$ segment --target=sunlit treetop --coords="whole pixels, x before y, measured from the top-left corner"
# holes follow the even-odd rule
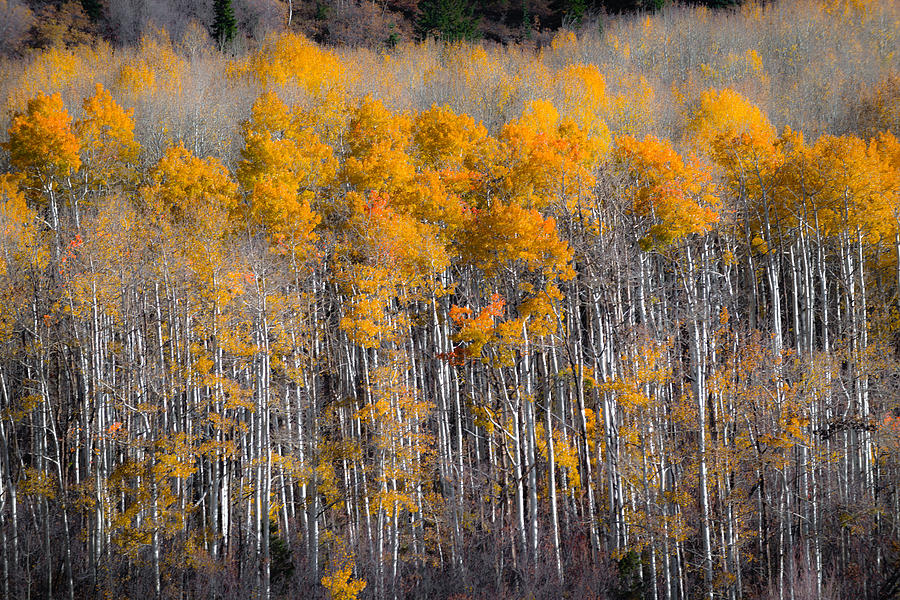
[[[775,138],[776,133],[767,116],[757,107],[748,101],[745,97],[729,88],[721,90],[708,90],[701,95],[699,105],[692,115],[688,127],[699,139],[712,143],[718,138],[724,136],[734,137],[746,134],[770,142]]]
[[[48,96],[40,93],[28,102],[26,110],[20,113],[15,113],[8,131],[9,141],[3,145],[9,152],[12,166],[31,176],[35,176],[42,179],[57,176],[66,176],[79,169],[81,165],[80,151],[81,145],[73,130],[71,117],[66,110],[59,94]]]
[[[377,148],[390,147],[399,150],[405,150],[411,141],[412,120],[407,114],[396,114],[387,108],[382,101],[369,97],[365,97],[352,112],[346,137],[346,141],[351,156],[358,157],[371,153]]]
[[[689,117],[687,128],[699,148],[708,153],[718,162],[732,171],[740,170],[741,166],[749,161],[763,160],[768,162],[777,161],[773,156],[773,147],[776,137],[776,131],[765,114],[741,95],[728,88],[720,91],[708,90],[701,95],[699,105]]]
[[[257,99],[252,108],[250,120],[243,124],[245,147],[241,152],[242,160],[238,167],[237,179],[245,189],[250,190],[260,178],[271,177],[288,178],[292,180],[298,192],[318,188],[329,184],[335,175],[337,166],[331,147],[320,139],[316,131],[305,126],[295,113],[270,92]]]
[[[710,157],[720,169],[727,185],[735,197],[742,199],[750,209],[750,228],[760,227],[767,232],[775,231],[773,224],[787,225],[791,220],[796,207],[790,206],[799,198],[794,194],[775,193],[778,186],[783,185],[788,174],[783,171],[788,153],[793,152],[795,156],[803,156],[803,139],[786,130],[784,138],[777,138],[775,129],[763,112],[738,93],[727,89],[721,91],[709,90],[702,94],[698,106],[688,117],[687,131],[691,142],[698,151]]]
[[[545,188],[552,184],[552,179],[559,167],[561,144],[556,134],[559,121],[559,113],[549,101],[534,101],[528,104],[521,118],[504,125],[499,136],[509,155],[507,171],[504,178],[504,182],[509,194],[529,206],[536,205],[543,208],[548,202],[544,197]]]
[[[436,106],[417,114],[413,120],[412,127],[413,141],[417,151],[418,158],[424,166],[439,169],[458,169],[472,160],[472,155],[488,135],[485,127],[466,114],[455,114],[448,106]]]
[[[153,184],[141,190],[151,209],[161,217],[167,217],[175,221],[187,224],[204,225],[211,219],[220,221],[237,207],[236,186],[221,163],[214,158],[201,159],[195,156],[182,145],[170,146],[150,173]],[[209,223],[217,231],[222,223]]]
[[[242,125],[244,132],[244,147],[241,151],[242,159],[237,168],[237,178],[244,190],[252,190],[257,181],[271,171],[281,171],[286,169],[290,163],[293,146],[286,138],[291,124],[291,120],[288,107],[273,93],[269,92],[260,96],[252,106],[250,119]]]
[[[517,204],[504,204],[496,202],[488,208],[471,212],[468,222],[460,232],[455,244],[456,251],[462,260],[484,271],[488,276],[493,277],[509,269],[521,268],[551,278],[570,279],[574,273],[571,266],[572,252],[567,243],[559,238],[554,219],[540,214],[537,210],[525,208]]]
[[[292,126],[292,116],[290,108],[282,101],[276,93],[268,91],[260,95],[252,105],[250,119],[243,126],[245,133],[252,132],[265,132],[274,139],[280,139],[284,137],[289,137]]]
[[[783,229],[795,227],[803,215],[811,214],[815,207],[816,183],[809,177],[809,164],[814,159],[802,133],[787,126],[771,147],[769,160],[761,163],[759,171],[749,164],[745,178],[738,173],[729,174],[729,182],[735,189],[741,189],[751,201],[749,205],[753,210],[749,216],[749,226],[754,230],[765,227],[765,223],[776,224]],[[764,247],[757,244],[759,250]]]
[[[286,244],[285,248],[296,249],[298,244],[306,245],[314,239],[313,231],[321,220],[312,208],[324,187],[331,183],[336,174],[337,164],[330,146],[322,142],[314,130],[303,125],[291,110],[272,93],[265,93],[253,104],[250,120],[243,124],[245,145],[241,152],[242,160],[238,167],[237,178],[248,197],[246,215],[250,222],[261,226],[269,232],[271,240],[277,244]]]
[[[873,153],[865,141],[855,136],[822,136],[808,149],[806,165],[806,184],[816,191],[815,199],[819,222],[827,234],[836,235],[860,227],[864,234],[874,239],[892,237],[896,228],[895,211],[896,198],[885,189],[881,158],[877,153]]]
[[[640,242],[645,249],[652,247],[664,247],[688,235],[706,233],[719,219],[719,199],[714,195],[712,181],[701,165],[694,162],[686,163],[669,142],[647,135],[642,141],[630,136],[618,136],[613,154],[614,159],[632,182],[627,189],[631,202],[633,214],[650,219],[649,233]]]
[[[100,181],[105,182],[116,173],[121,173],[125,165],[135,162],[140,148],[134,137],[133,109],[124,110],[119,106],[108,92],[98,82],[93,96],[86,98],[83,103],[85,117],[76,123],[76,130],[82,142],[86,165]]]
[[[900,140],[893,134],[889,132],[883,132],[869,142],[868,153],[874,168],[877,172],[875,203],[879,207],[878,214],[875,218],[883,219],[881,226],[886,228],[891,216],[895,220],[891,227],[900,227],[900,183]],[[892,232],[897,230],[892,228]]]
[[[502,129],[499,136],[505,155],[495,171],[502,179],[503,190],[510,200],[524,205],[542,208],[551,204],[568,201],[570,197],[579,194],[589,195],[594,185],[593,169],[605,149],[607,139],[581,127],[571,119],[561,119],[558,112],[552,103],[542,100],[529,103],[520,119],[507,123]]]
[[[444,235],[452,235],[452,230],[461,226],[468,206],[467,199],[474,202],[485,179],[484,172],[492,162],[491,154],[497,143],[487,132],[484,126],[468,115],[455,113],[446,106],[432,106],[431,108],[415,115],[412,121],[412,142],[410,154],[417,169],[414,180],[403,189],[396,190],[391,200],[394,207],[426,222],[440,224]]]
[[[607,93],[606,79],[594,64],[569,64],[556,74],[556,84],[558,92],[560,111],[565,115],[571,116],[582,122],[590,122],[602,115],[608,108],[609,100]]]
[[[447,240],[451,239],[457,230],[464,225],[469,207],[464,198],[474,187],[473,179],[478,178],[478,173],[466,170],[454,171],[439,171],[432,169],[426,169],[415,174],[415,179],[406,187],[390,195],[390,206],[399,213],[408,214],[425,223],[437,225],[440,229],[440,235]]]
[[[229,68],[233,74],[248,74],[264,87],[294,85],[316,97],[323,97],[331,90],[344,86],[344,79],[347,73],[346,67],[337,55],[321,47],[299,34],[284,34],[267,37],[261,49],[239,62],[232,63]]]
[[[341,178],[361,192],[367,190],[394,193],[409,185],[415,175],[415,167],[407,151],[410,145],[412,121],[409,115],[392,113],[381,101],[365,98],[352,113],[345,139],[349,154],[345,161]]]

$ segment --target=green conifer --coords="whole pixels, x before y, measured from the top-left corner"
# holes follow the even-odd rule
[[[81,5],[85,13],[94,24],[100,21],[103,15],[103,7],[100,0],[81,0]]]
[[[231,0],[215,0],[214,5],[214,20],[212,33],[213,37],[220,47],[223,47],[233,40],[237,31],[237,25]]]
[[[416,31],[420,38],[425,38],[433,36],[443,41],[451,42],[474,39],[478,37],[478,25],[479,19],[474,13],[474,8],[471,0],[423,0],[419,5],[421,13],[416,25]]]

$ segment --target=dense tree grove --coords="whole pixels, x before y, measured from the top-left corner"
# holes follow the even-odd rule
[[[300,33],[320,43],[374,47],[392,46],[398,42],[433,37],[445,41],[480,38],[502,43],[520,42],[547,43],[559,27],[600,28],[606,15],[633,14],[658,10],[674,0],[236,0],[232,3],[221,0],[23,0],[0,0],[0,53],[20,53],[29,48],[44,48],[56,43],[79,44],[92,37],[104,39],[116,45],[133,45],[146,33],[162,28],[178,36],[192,26],[203,27],[217,43],[224,36],[228,43],[219,45],[225,51],[238,50],[257,43],[272,33],[285,30]],[[741,0],[690,0],[687,4],[721,8],[739,5]]]
[[[637,20],[614,21],[604,34],[559,33],[546,50],[426,43],[385,52],[326,50],[298,35],[273,35],[257,50],[227,58],[195,31],[173,42],[161,31],[132,48],[56,47],[0,64],[6,103],[0,159],[0,592],[3,598],[409,598],[888,599],[900,592],[900,54],[900,11],[894,4],[796,1],[723,13],[680,7]]]

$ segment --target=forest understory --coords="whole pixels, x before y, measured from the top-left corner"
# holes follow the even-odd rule
[[[546,47],[427,41],[383,50],[324,47],[290,31],[271,35],[252,49],[222,53],[203,30],[146,34],[137,45],[114,47],[102,41],[53,46],[0,60],[0,408],[0,597],[13,599],[452,598],[887,600],[900,595],[900,133],[900,5],[891,2],[788,0],[721,10],[670,5],[653,14],[608,18],[602,30],[559,31]]]

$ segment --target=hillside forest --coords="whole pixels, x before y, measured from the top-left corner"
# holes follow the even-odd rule
[[[434,37],[446,41],[481,39],[501,43],[548,44],[558,28],[597,28],[603,26],[603,16],[656,10],[672,0],[0,0],[0,53],[20,54],[61,43],[86,43],[97,37],[117,45],[136,45],[145,34],[161,28],[177,40],[196,23],[205,28],[220,48],[239,52],[272,34],[287,30],[298,32],[314,41],[334,46],[392,47],[402,43]],[[688,4],[718,7],[738,5],[741,0],[687,0]]]
[[[286,30],[240,52],[222,52],[205,30],[147,32],[135,45],[60,44],[0,60],[0,460],[0,597],[13,599],[450,598],[464,600],[528,598],[808,600],[897,598],[900,586],[900,10],[897,2],[787,0],[720,10],[681,6],[605,20],[603,29],[559,30],[547,46],[409,41],[390,49],[322,46]]]

